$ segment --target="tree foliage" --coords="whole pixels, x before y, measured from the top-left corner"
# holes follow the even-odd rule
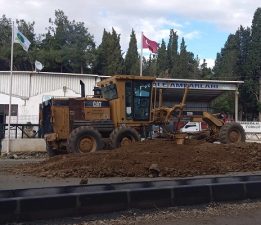
[[[55,12],[55,20],[49,19],[50,26],[47,29],[47,34],[44,35],[44,38],[41,44],[41,48],[39,52],[39,57],[45,65],[45,69],[50,71],[65,72],[74,72],[78,73],[89,72],[94,62],[94,58],[93,56],[95,48],[95,44],[92,36],[85,27],[83,22],[69,21],[68,17],[60,9]]]
[[[98,74],[109,75],[118,74],[122,74],[124,70],[124,63],[121,50],[120,41],[120,35],[118,35],[114,29],[113,27],[112,29],[112,33],[108,32],[104,29],[102,40],[102,42],[99,46],[96,53],[96,62],[94,70],[94,72]]]
[[[101,43],[96,47],[93,35],[90,34],[84,23],[69,19],[62,10],[55,10],[54,19],[49,18],[49,25],[46,29],[46,33],[36,35],[34,29],[35,23],[22,20],[15,21],[15,25],[29,40],[31,44],[28,52],[25,52],[20,45],[14,44],[14,70],[34,70],[34,63],[36,59],[44,64],[44,71],[57,72],[84,73],[92,73],[104,75],[125,74],[138,75],[140,58],[138,51],[136,35],[134,29],[131,30],[130,37],[129,46],[124,58],[121,48],[120,41],[120,34],[117,33],[113,27],[111,33],[104,29]],[[261,120],[261,101],[259,96],[261,69],[261,7],[255,11],[251,27],[246,27],[240,26],[234,34],[230,34],[225,42],[224,46],[216,56],[215,65],[213,69],[209,68],[204,58],[200,64],[200,59],[191,52],[189,50],[184,38],[179,38],[176,31],[171,28],[168,40],[162,40],[157,54],[151,54],[148,58],[142,57],[143,70],[143,74],[158,77],[164,77],[186,79],[209,79],[232,80],[243,80],[244,84],[239,86],[239,107],[242,113],[244,119],[252,119],[260,113]],[[10,70],[11,36],[12,21],[4,15],[0,19],[0,70]],[[231,95],[223,95],[214,102],[213,106],[216,110],[233,112],[234,108]]]
[[[139,56],[137,48],[137,42],[134,30],[132,28],[132,31],[130,37],[129,47],[127,53],[126,52],[125,63],[125,73],[129,75],[139,75]]]
[[[20,45],[15,44],[14,46],[13,65],[13,69],[16,70],[31,70],[32,68],[34,56],[34,52],[36,45],[35,35],[34,30],[34,22],[32,23],[28,23],[23,20],[16,20],[15,25],[31,42],[31,50],[28,54],[24,51]],[[0,42],[0,70],[10,70],[11,47],[12,29],[12,23],[11,19],[8,19],[4,14],[0,20],[0,33],[1,37]]]
[[[19,29],[29,40],[32,43],[27,53],[19,45],[15,45],[14,54],[14,70],[34,70],[34,63],[36,59],[44,65],[44,71],[59,72],[82,73],[92,73],[105,75],[124,74],[138,75],[140,58],[138,51],[137,41],[135,31],[132,29],[130,36],[129,46],[124,59],[121,48],[120,41],[120,36],[113,27],[111,32],[104,30],[101,43],[96,48],[93,35],[91,35],[83,22],[79,22],[69,19],[62,10],[55,10],[54,18],[49,18],[49,25],[46,29],[46,33],[42,34],[36,35],[34,31],[35,22],[29,23],[23,20],[16,21],[16,25]],[[192,78],[209,77],[208,72],[212,70],[208,68],[206,62],[202,72],[199,63],[199,59],[194,57],[193,53],[188,51],[183,37],[180,46],[178,46],[178,33],[171,28],[168,41],[163,39],[157,54],[150,55],[150,57],[142,59],[143,65],[143,74],[159,77],[182,78]],[[0,20],[0,33],[1,37],[0,44],[0,70],[10,70],[11,22],[4,14]]]
[[[225,45],[217,55],[215,66],[213,70],[215,79],[243,80],[244,84],[240,86],[239,92],[240,94],[239,98],[241,113],[242,111],[243,118],[240,119],[246,119],[251,120],[255,119],[260,111],[259,87],[259,79],[261,75],[261,8],[258,8],[255,13],[252,22],[251,28],[245,28],[241,26],[238,29],[235,34],[230,34],[225,44]],[[226,100],[229,101],[229,96]]]

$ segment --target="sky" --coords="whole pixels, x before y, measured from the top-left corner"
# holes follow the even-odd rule
[[[160,0],[72,0],[74,1],[60,0],[0,0],[0,16],[5,15],[13,20],[18,19],[23,19],[28,22],[35,22],[35,32],[38,34],[46,33],[46,29],[49,25],[49,18],[55,19],[54,12],[59,9],[64,11],[69,20],[74,20],[78,22],[84,22],[89,31],[94,37],[95,42],[97,46],[101,43],[102,34],[104,29],[111,31],[113,27],[120,36],[120,40],[123,53],[127,51],[130,39],[131,29],[135,30],[139,51],[140,47],[141,32],[150,39],[161,43],[162,39],[168,42],[170,29],[174,29],[177,33],[180,39],[184,37],[187,46],[187,50],[192,52],[202,60],[206,58],[208,66],[212,67],[217,54],[224,45],[230,33],[235,33],[240,25],[246,27],[251,25],[254,13],[257,8],[261,6],[260,0]],[[145,49],[143,54],[148,55],[150,50]]]

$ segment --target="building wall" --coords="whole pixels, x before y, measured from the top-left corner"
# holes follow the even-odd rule
[[[22,99],[27,99],[33,96],[36,96],[42,93],[45,93],[61,89],[65,86],[70,89],[77,93],[80,93],[80,80],[84,81],[86,88],[86,95],[92,95],[92,90],[95,85],[100,79],[99,75],[81,74],[54,73],[20,72],[13,72],[12,81],[12,95],[18,97]],[[9,95],[9,88],[10,72],[0,71],[0,93]]]
[[[43,100],[47,96],[59,96],[76,97],[80,96],[81,89],[80,84],[81,79],[85,84],[85,91],[86,95],[92,95],[93,88],[100,79],[99,75],[81,74],[55,73],[41,73],[26,71],[14,71],[12,77],[12,104],[18,104],[18,118],[11,118],[12,122],[16,123],[16,122],[20,123],[27,122],[28,119],[31,122],[38,123],[39,105]],[[9,93],[10,71],[0,71],[0,104],[9,104]]]
[[[16,116],[12,116],[10,122],[12,123],[21,124],[25,124],[29,122],[33,124],[38,124],[39,122],[39,105],[45,100],[53,96],[60,97],[80,97],[80,94],[75,92],[72,90],[67,88],[66,91],[64,89],[60,89],[53,91],[45,93],[40,94],[32,97],[27,100],[23,100],[19,98],[15,97],[12,97],[12,105],[16,104],[17,106],[18,104],[18,115]],[[0,94],[0,100],[1,104],[9,104],[9,97],[8,95]],[[6,116],[5,123],[8,124],[9,120],[9,118],[7,114]],[[15,132],[13,129],[11,132],[11,137],[15,137]],[[21,137],[21,132],[22,131],[18,130],[18,137]],[[7,131],[5,135],[7,138]]]

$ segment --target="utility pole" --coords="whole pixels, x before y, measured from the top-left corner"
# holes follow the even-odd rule
[[[259,96],[258,94],[258,102],[261,106],[261,75],[259,75],[258,82],[259,80],[258,85],[258,90],[259,88],[258,92]],[[261,113],[259,110],[258,113],[258,121],[261,122]]]

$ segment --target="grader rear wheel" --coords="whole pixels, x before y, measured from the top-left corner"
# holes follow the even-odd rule
[[[110,134],[111,146],[113,149],[116,148],[123,146],[130,145],[130,144],[135,142],[140,141],[140,136],[136,130],[132,128],[128,127],[123,127],[121,128],[117,128]]]
[[[226,123],[220,130],[219,139],[221,143],[226,144],[232,143],[245,142],[246,138],[246,135],[244,130],[242,126],[238,123]]]
[[[91,127],[87,126],[82,126],[77,128],[72,131],[68,138],[67,149],[68,147],[68,152],[80,153],[84,153],[93,152],[97,150],[99,150],[103,148],[103,141],[101,135],[98,131]]]

